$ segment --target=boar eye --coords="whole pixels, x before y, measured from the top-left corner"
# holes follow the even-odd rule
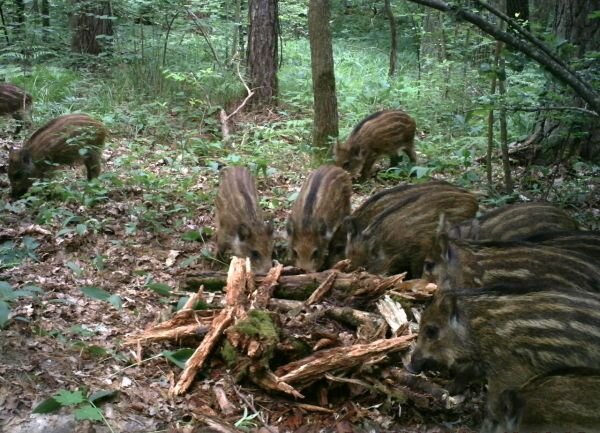
[[[349,161],[342,163],[342,168],[346,170],[350,169],[351,164],[350,161]]]
[[[257,261],[261,258],[261,254],[256,250],[252,250],[251,253],[251,260],[256,261]]]
[[[314,250],[311,256],[312,259],[315,260],[319,258],[320,254],[319,250]]]
[[[425,260],[424,265],[424,271],[430,273],[432,272],[435,266],[435,263],[431,260]]]
[[[438,337],[439,333],[439,329],[438,327],[429,325],[424,328],[423,333],[425,337],[426,338],[430,340],[434,340]]]

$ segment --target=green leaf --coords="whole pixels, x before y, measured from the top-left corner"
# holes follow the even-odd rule
[[[63,406],[70,406],[80,404],[87,400],[86,399],[81,390],[73,391],[73,392],[62,389],[55,395],[53,396],[54,400],[55,400]]]
[[[60,409],[63,406],[58,401],[51,397],[38,404],[33,410],[32,413],[46,414],[54,412]]]
[[[76,228],[76,232],[81,236],[85,235],[87,232],[87,225],[85,224],[77,224]]]
[[[196,350],[189,348],[185,348],[175,351],[162,351],[162,355],[167,359],[182,369],[185,369],[185,364],[194,352]]]
[[[176,307],[176,311],[180,311],[183,307],[189,298],[189,296],[184,296],[180,298],[179,299],[179,300]]]
[[[80,290],[87,296],[94,299],[103,301],[107,301],[111,298],[111,294],[100,288],[88,286],[84,287],[83,286]]]
[[[108,300],[108,302],[112,304],[115,308],[120,309],[122,309],[122,301],[120,297],[121,296],[114,294],[116,295],[111,295]]]
[[[72,270],[75,275],[75,276],[79,277],[83,274],[83,270],[82,269],[77,263],[70,261],[66,263],[67,267]]]
[[[192,231],[188,231],[182,235],[182,239],[185,241],[200,241],[202,238],[202,234],[198,231],[194,230]]]
[[[8,304],[4,301],[0,300],[0,328],[3,328],[7,323],[9,319],[9,315],[10,311]]]
[[[150,283],[145,286],[163,296],[168,296],[171,294],[172,288],[166,284],[162,283]]]
[[[90,405],[83,405],[78,408],[74,411],[75,420],[79,420],[102,421],[103,419],[102,412],[97,408]]]
[[[112,399],[118,396],[120,391],[116,390],[101,390],[93,393],[89,396],[88,400],[91,402],[95,404]]]

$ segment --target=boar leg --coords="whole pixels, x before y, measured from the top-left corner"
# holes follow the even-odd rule
[[[416,151],[415,153],[414,147],[410,147],[408,148],[404,148],[404,151],[408,156],[412,164],[416,164],[417,160]]]
[[[18,112],[13,113],[13,117],[15,120],[17,125],[15,130],[13,134],[14,137],[17,137],[23,126],[25,121],[23,114],[21,112],[17,111]]]
[[[402,157],[397,153],[393,153],[389,155],[390,159],[390,167],[394,167],[398,166],[402,159]]]
[[[369,153],[371,154],[366,155],[364,161],[361,171],[360,180],[363,181],[367,179],[370,173],[372,167],[376,160],[376,155],[373,153]]]
[[[84,160],[87,171],[87,177],[89,181],[99,176],[101,170],[101,166],[100,159],[98,155],[92,155]]]

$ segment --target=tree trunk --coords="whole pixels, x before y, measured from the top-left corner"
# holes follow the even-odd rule
[[[99,40],[98,36],[106,36],[111,37],[113,34],[113,25],[111,19],[101,18],[108,16],[112,16],[112,9],[109,1],[96,2],[85,0],[72,0],[73,12],[70,19],[72,33],[71,48],[74,53],[90,54],[97,55],[104,51],[107,43]]]
[[[45,30],[49,30],[50,24],[50,12],[49,1],[47,0],[42,0],[41,3],[42,26]]]
[[[385,10],[388,17],[390,28],[390,62],[388,74],[391,77],[395,75],[397,59],[397,39],[396,22],[390,2],[390,0],[385,0]]]
[[[548,162],[562,158],[578,155],[587,160],[600,162],[600,123],[597,118],[586,116],[579,113],[571,115],[566,115],[562,112],[543,111],[537,123],[533,136],[537,137],[542,149],[547,150],[544,155],[538,153],[531,156],[533,159],[543,162]],[[600,20],[588,18],[596,8],[593,0],[557,0],[552,32],[560,39],[567,40],[572,44],[571,53],[571,58],[565,59],[569,62],[581,62],[581,66],[578,71],[578,75],[582,77],[591,77],[599,67],[598,60],[584,60],[586,53],[600,50]],[[548,86],[554,96],[552,101],[548,101],[548,106],[559,105],[585,107],[585,103],[578,96],[562,96],[563,102],[557,102],[556,96],[561,95],[562,89],[553,81]]]
[[[259,108],[275,104],[278,91],[277,71],[278,67],[278,28],[277,24],[278,16],[278,0],[251,0],[249,6],[248,64],[250,87],[254,90],[255,94],[250,104],[255,108]]]
[[[331,144],[330,140],[337,138],[339,133],[338,128],[338,119],[336,94],[331,30],[329,25],[330,7],[328,0],[309,0],[309,30],[314,106],[313,139],[313,147],[325,149]]]

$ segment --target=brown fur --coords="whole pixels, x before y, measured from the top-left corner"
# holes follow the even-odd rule
[[[540,284],[533,280],[526,285],[502,285],[474,290],[439,291],[422,315],[417,343],[408,366],[409,370],[415,373],[429,367],[440,366],[453,371],[461,371],[464,365],[477,365],[487,382],[489,399],[497,398],[504,389],[519,388],[532,377],[564,368],[597,368],[600,364],[600,295],[582,291],[572,291]]]
[[[471,193],[458,189],[454,190],[433,188],[429,191],[419,191],[394,204],[375,217],[366,228],[360,231],[360,226],[354,224],[354,218],[347,219],[348,240],[346,254],[353,266],[364,267],[370,272],[392,274],[407,271],[412,278],[418,278],[421,274],[425,257],[432,247],[432,243],[441,213],[445,213],[448,219],[457,223],[465,219],[472,218],[477,211],[478,205],[476,197]]]
[[[0,86],[0,115],[11,115],[17,122],[17,126],[14,134],[17,135],[20,131],[23,125],[31,126],[31,122],[32,96],[21,88],[15,85],[7,83],[2,83]]]
[[[450,232],[451,237],[459,239],[474,240],[521,240],[533,236],[553,232],[577,230],[578,226],[577,222],[562,210],[548,203],[519,203],[502,207],[493,210],[476,219],[462,223],[454,227]]]
[[[574,369],[569,369],[565,372],[535,377],[519,388],[505,390],[496,398],[489,400],[487,404],[487,416],[481,431],[487,433],[517,432],[522,433],[547,432],[575,432],[600,433],[600,370]]]
[[[263,273],[269,270],[272,263],[273,241],[273,230],[271,225],[264,222],[263,214],[258,202],[258,196],[254,178],[245,167],[229,167],[221,171],[218,193],[216,199],[216,229],[217,252],[221,257],[226,251],[230,251],[237,257],[249,257],[254,271]]]
[[[359,171],[361,180],[365,180],[368,176],[373,165],[381,155],[389,155],[393,165],[398,161],[398,153],[401,149],[407,154],[412,162],[416,163],[416,154],[414,148],[414,138],[416,130],[416,125],[414,119],[404,112],[399,110],[384,110],[373,114],[363,119],[354,129],[345,144],[337,144],[334,149],[336,165],[343,168],[353,174]]]
[[[27,191],[33,182],[33,178],[43,178],[47,172],[53,170],[55,166],[82,162],[86,165],[88,179],[90,180],[98,176],[101,170],[101,153],[107,133],[106,129],[102,123],[84,114],[69,114],[52,120],[37,130],[24,144],[21,149],[11,149],[9,156],[8,174],[11,184],[13,197],[19,197]]]
[[[295,202],[288,220],[287,227],[289,242],[289,250],[295,266],[299,267],[309,272],[314,272],[322,269],[326,262],[328,256],[330,240],[344,219],[350,212],[350,201],[352,190],[351,178],[347,172],[340,168],[332,166],[322,166],[311,174],[303,185],[298,197]]]
[[[432,248],[425,261],[423,278],[436,283],[441,289],[468,288],[478,288],[503,282],[520,282],[533,280],[556,287],[600,291],[600,256],[592,253],[597,247],[592,244],[597,237],[588,236],[588,242],[578,241],[576,236],[564,241],[563,247],[535,243],[514,241],[500,242],[489,241],[473,242],[450,239],[444,229],[440,228],[435,237]]]

